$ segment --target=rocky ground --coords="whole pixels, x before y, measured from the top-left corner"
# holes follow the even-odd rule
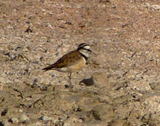
[[[160,121],[160,34],[160,6],[158,1],[154,0],[76,0],[5,0],[0,2],[0,95],[0,126],[20,125],[31,126],[160,126]],[[41,70],[48,65],[53,63],[59,58],[66,53],[77,48],[78,45],[84,42],[90,44],[93,52],[88,61],[88,65],[77,73],[73,73],[72,79],[73,89],[68,89],[68,74],[55,71],[45,72]]]

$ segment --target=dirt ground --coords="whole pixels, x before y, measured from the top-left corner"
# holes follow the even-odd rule
[[[160,33],[160,3],[156,0],[77,0],[1,0],[0,3],[0,92],[0,126],[95,126],[160,126]],[[73,89],[68,88],[68,74],[52,70],[44,73],[43,68],[53,63],[63,55],[72,50],[76,49],[80,43],[88,43],[93,51],[88,60],[88,64],[80,71],[73,73],[72,79]]]

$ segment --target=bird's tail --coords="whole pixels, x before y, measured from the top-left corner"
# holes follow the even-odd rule
[[[54,64],[52,65],[51,65],[47,67],[42,69],[42,70],[46,71],[50,70],[54,68]]]
[[[50,69],[46,68],[48,67],[44,68],[41,70],[47,71]]]

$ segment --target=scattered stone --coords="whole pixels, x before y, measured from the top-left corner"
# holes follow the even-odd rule
[[[151,9],[158,10],[160,10],[160,5],[151,5]]]
[[[16,118],[14,117],[10,119],[9,122],[14,123],[14,124],[19,123],[19,120]]]
[[[73,116],[72,116],[66,120],[64,124],[64,126],[73,126],[73,125],[77,126],[81,126],[83,122],[82,119],[79,119]]]
[[[108,87],[110,89],[111,88],[111,84],[110,84],[106,74],[105,72],[95,72],[92,76],[92,78],[94,85],[101,87]]]
[[[42,116],[40,119],[45,121],[52,120],[54,119],[51,117],[46,116]]]
[[[151,90],[151,89],[150,85],[146,82],[142,81],[138,80],[140,81],[133,81],[128,84],[128,88],[135,90],[142,91],[147,91]]]
[[[20,122],[25,123],[29,121],[29,117],[25,114],[23,113],[20,117],[20,119],[19,117]]]
[[[4,120],[0,121],[0,126],[10,126],[11,125],[9,121],[8,123],[8,120]]]
[[[3,110],[1,114],[1,116],[5,116],[7,114],[8,110],[8,108],[7,108]]]
[[[21,109],[19,109],[18,112],[22,113],[24,111]]]

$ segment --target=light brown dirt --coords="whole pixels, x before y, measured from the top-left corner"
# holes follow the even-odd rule
[[[159,54],[160,46],[160,25],[159,21],[160,13],[160,6],[158,1],[154,0],[122,0],[37,0],[6,0],[0,2],[0,94],[0,125],[5,126],[13,125],[42,126],[134,126],[160,126],[160,85],[159,87],[160,79],[160,52]],[[59,58],[66,53],[77,48],[78,45],[84,42],[90,44],[93,52],[88,61],[88,65],[77,73],[73,73],[72,79],[73,89],[67,88],[68,82],[68,74],[55,71],[45,72],[41,70],[49,64],[53,63]]]

